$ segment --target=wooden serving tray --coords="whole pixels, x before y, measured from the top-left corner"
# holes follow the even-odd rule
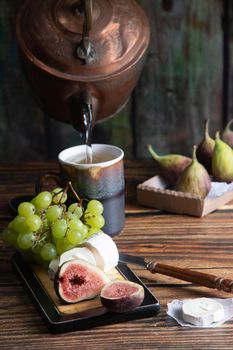
[[[197,196],[173,190],[166,187],[167,184],[163,178],[159,176],[155,176],[142,183],[137,186],[137,200],[138,204],[164,211],[179,214],[184,214],[197,217],[203,217],[212,212],[220,208],[233,200],[233,191],[228,191],[219,197],[202,199]]]
[[[31,266],[23,261],[20,253],[16,253],[12,259],[12,264],[15,271],[18,276],[23,283],[26,290],[40,312],[49,330],[53,333],[61,333],[71,331],[87,329],[93,327],[99,326],[153,316],[157,314],[159,310],[159,302],[155,297],[146,287],[142,282],[132,271],[126,264],[119,263],[118,267],[110,271],[110,279],[126,279],[140,284],[144,287],[145,296],[143,304],[133,311],[125,313],[114,313],[107,310],[101,303],[99,297],[89,300],[73,304],[63,304],[57,296],[53,287],[53,282],[49,279],[47,271],[40,267],[36,266]]]

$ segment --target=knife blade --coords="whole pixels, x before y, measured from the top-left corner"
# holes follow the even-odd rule
[[[119,261],[125,263],[129,263],[140,266],[147,268],[147,263],[143,257],[131,255],[130,253],[130,255],[123,253],[119,253]]]
[[[225,291],[226,292],[233,292],[233,279],[225,279],[221,277],[210,274],[204,273],[186,268],[176,267],[160,263],[153,260],[147,262],[143,257],[139,256],[130,255],[123,253],[119,253],[119,261],[124,263],[128,263],[144,267],[153,274],[157,273],[193,283],[197,285],[205,286],[206,287]]]

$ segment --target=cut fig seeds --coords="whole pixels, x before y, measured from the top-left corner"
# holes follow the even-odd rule
[[[84,300],[91,299],[99,295],[101,290],[106,283],[109,282],[109,279],[103,271],[97,267],[84,261],[80,259],[74,259],[66,262],[61,266],[56,274],[54,281],[54,287],[58,297],[67,303],[75,303]]]
[[[100,298],[102,303],[108,310],[119,313],[132,311],[142,304],[144,297],[144,287],[139,284],[130,281],[116,280],[108,283],[103,287],[100,294]]]

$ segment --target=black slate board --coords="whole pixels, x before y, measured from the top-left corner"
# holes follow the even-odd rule
[[[12,264],[15,271],[35,305],[40,312],[50,332],[55,333],[62,333],[72,331],[82,330],[98,326],[116,323],[143,318],[155,316],[159,311],[160,307],[157,299],[125,263],[119,263],[117,270],[124,278],[142,285],[144,289],[145,295],[144,301],[142,305],[133,311],[125,313],[115,313],[108,311],[105,309],[99,310],[99,316],[98,314],[98,310],[95,310],[94,314],[89,310],[87,312],[68,314],[61,313],[52,299],[47,292],[46,289],[38,277],[29,264],[24,262],[19,252],[15,254],[12,259]]]

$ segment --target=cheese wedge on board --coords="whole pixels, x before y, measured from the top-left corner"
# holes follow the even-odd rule
[[[111,237],[104,233],[97,233],[90,237],[84,244],[84,246],[90,249],[95,258],[96,264],[97,266],[105,272],[109,271],[116,266],[117,266],[119,258],[119,255],[117,247],[115,243],[112,239]]]

